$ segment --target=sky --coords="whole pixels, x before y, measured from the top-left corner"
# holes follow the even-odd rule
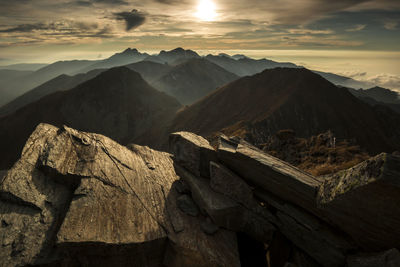
[[[400,77],[399,55],[400,49],[400,0],[394,0],[233,0],[29,0],[0,0],[0,65],[24,62],[50,62],[56,60],[78,58],[86,58],[90,59],[103,58],[130,47],[149,52],[182,47],[200,51],[245,51],[256,56],[301,63],[306,66],[333,69],[363,78],[381,75]],[[358,61],[354,66],[344,63],[338,59]],[[373,67],[376,63],[383,68]]]

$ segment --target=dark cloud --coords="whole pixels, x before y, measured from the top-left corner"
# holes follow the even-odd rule
[[[181,0],[154,0],[154,1],[159,3],[171,5],[180,4],[185,2],[187,1]]]
[[[110,26],[106,25],[101,27],[96,23],[90,23],[78,21],[56,21],[58,22],[47,23],[23,24],[13,27],[4,29],[0,29],[0,38],[3,35],[7,37],[12,37],[16,38],[19,45],[31,45],[48,42],[55,43],[61,43],[72,42],[89,38],[111,38],[115,36],[115,34]],[[2,42],[1,47],[12,45],[15,43],[10,43]]]
[[[115,5],[126,5],[129,3],[123,0],[92,0],[91,2],[104,4]]]
[[[116,19],[119,20],[124,20],[126,24],[126,31],[129,31],[138,27],[144,23],[146,19],[146,14],[135,9],[134,9],[130,12],[122,12],[114,13]]]
[[[41,23],[36,23],[34,24],[22,24],[17,26],[4,29],[1,29],[0,32],[3,33],[26,32],[29,32],[37,30],[43,30],[54,29],[54,25],[52,25]]]
[[[23,24],[17,25],[17,26],[4,29],[0,29],[0,33],[26,33],[36,31],[49,31],[62,32],[77,31],[84,32],[96,30],[98,27],[98,23],[93,23],[70,21],[61,21],[59,22],[45,23]]]
[[[94,4],[90,1],[76,1],[69,4],[74,4],[74,5],[86,7],[88,6],[92,6]]]
[[[77,1],[69,2],[68,4],[73,6],[74,5],[85,7],[93,6],[93,4],[98,4],[113,5],[117,6],[124,5],[128,5],[129,3],[123,0],[79,0]]]

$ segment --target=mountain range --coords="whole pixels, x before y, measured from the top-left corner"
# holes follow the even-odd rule
[[[398,95],[388,89],[376,88],[365,90],[357,90],[333,84],[327,78],[340,80],[341,76],[308,70],[290,63],[279,63],[267,60],[254,60],[242,55],[229,56],[224,55],[200,57],[196,52],[179,48],[169,51],[162,51],[157,55],[150,56],[135,49],[128,49],[106,60],[58,62],[35,71],[20,71],[0,70],[0,80],[26,80],[30,77],[49,77],[60,72],[65,72],[29,91],[0,108],[0,169],[9,168],[18,157],[26,139],[39,123],[45,122],[60,126],[64,124],[80,130],[104,134],[123,144],[136,143],[167,151],[167,137],[169,133],[182,130],[187,130],[211,139],[221,132],[231,136],[238,136],[260,147],[279,130],[292,129],[299,138],[308,138],[330,130],[338,140],[348,139],[372,155],[383,151],[390,152],[400,149],[400,115],[394,111],[399,104]],[[126,66],[106,69],[120,62]],[[89,70],[85,73],[79,73],[82,69]]]
[[[287,67],[296,68],[301,67],[291,63],[281,63],[266,59],[255,60],[243,55],[238,55],[230,56],[226,54],[213,55],[209,55],[202,57],[194,51],[181,48],[177,48],[169,51],[162,50],[159,54],[153,55],[142,53],[135,49],[129,48],[120,53],[117,53],[108,58],[101,60],[81,60],[59,61],[48,65],[40,64],[22,64],[0,67],[0,107],[10,102],[16,98],[38,86],[51,80],[62,74],[69,75],[83,74],[96,69],[106,69],[114,67],[149,61],[173,67],[191,59],[198,59],[203,58],[240,77],[249,75],[253,75],[267,69],[278,67]],[[348,87],[359,88],[366,88],[369,86],[362,82],[356,81],[350,78],[330,73],[314,71],[328,80],[336,84]],[[152,81],[156,78],[147,76],[147,81]],[[186,80],[184,83],[178,86],[185,86]],[[209,86],[215,86],[212,81]],[[135,69],[136,71],[141,72],[141,70]],[[36,69],[41,66],[42,68]]]

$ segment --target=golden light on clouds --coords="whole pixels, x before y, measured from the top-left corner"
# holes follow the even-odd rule
[[[197,11],[195,15],[198,18],[203,21],[213,21],[216,19],[217,15],[216,11],[216,7],[213,1],[211,0],[199,0],[197,7]]]

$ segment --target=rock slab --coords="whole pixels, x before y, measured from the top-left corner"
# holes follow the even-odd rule
[[[156,151],[145,147],[133,145],[128,149],[102,135],[82,132],[66,127],[59,128],[41,123],[32,134],[24,147],[21,158],[6,174],[0,184],[0,266],[40,265],[59,266],[159,266],[163,264],[167,266],[240,266],[236,238],[233,232],[222,229],[212,236],[204,233],[201,227],[202,220],[187,215],[181,212],[177,206],[177,199],[180,195],[174,186],[178,179],[170,154]]]

